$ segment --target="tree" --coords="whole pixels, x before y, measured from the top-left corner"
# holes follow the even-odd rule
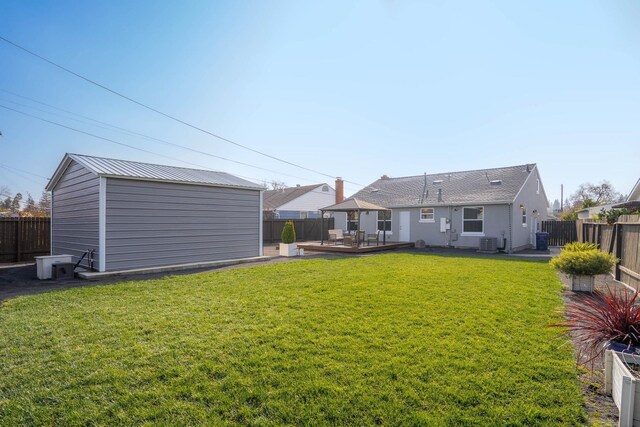
[[[37,209],[35,201],[29,192],[28,194],[27,192],[27,198],[25,204],[25,206],[22,212],[26,216],[33,216],[37,213]]]
[[[38,210],[38,216],[48,216],[50,215],[51,203],[51,197],[49,192],[45,191],[43,191],[43,192],[38,203],[37,212]]]
[[[11,212],[18,213],[20,210],[20,204],[23,198],[22,194],[20,193],[16,193],[16,194],[12,201],[11,202],[11,209],[10,207]]]
[[[560,211],[560,201],[557,199],[555,199],[552,206],[553,211],[556,212]]]
[[[603,179],[599,184],[583,183],[578,188],[571,196],[571,207],[575,209],[580,209],[588,207],[598,206],[604,204],[613,203],[621,200],[623,196],[615,190],[611,183]]]

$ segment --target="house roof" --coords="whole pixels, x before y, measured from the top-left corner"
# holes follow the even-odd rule
[[[186,168],[114,159],[67,153],[53,175],[46,188],[49,192],[53,189],[73,160],[98,176],[154,181],[181,183],[214,186],[220,186],[261,190],[263,187],[249,181],[224,172]]]
[[[281,206],[292,201],[293,200],[322,186],[328,184],[322,183],[318,184],[303,186],[289,187],[281,189],[272,190],[268,190],[263,193],[263,210],[276,210]]]
[[[387,210],[387,209],[378,205],[368,202],[354,198],[349,198],[340,203],[325,207],[320,209],[324,211],[344,212],[360,210],[361,211],[372,211]]]
[[[629,202],[636,201],[640,201],[640,179],[638,179],[638,180],[629,194],[626,201]]]
[[[529,176],[536,168],[535,164],[520,165],[498,168],[431,174],[394,178],[383,177],[356,193],[351,197],[386,207],[399,207],[453,205],[490,204],[509,203],[513,202]]]

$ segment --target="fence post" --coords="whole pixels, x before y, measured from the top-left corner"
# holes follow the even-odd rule
[[[270,221],[270,243],[274,243],[274,222],[272,218]]]
[[[16,236],[15,234],[16,242],[16,262],[20,262],[21,260],[21,238],[22,240],[21,225],[22,223],[20,218],[19,217],[16,223]]]
[[[620,262],[616,263],[615,268],[615,279],[619,281],[621,277],[621,272],[620,268],[622,252],[622,240],[623,232],[622,234],[623,225],[619,223],[617,228],[615,237],[616,241],[616,249],[615,256],[620,259]]]

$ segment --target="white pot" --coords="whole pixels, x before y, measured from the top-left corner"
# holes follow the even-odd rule
[[[630,363],[638,364],[638,355],[627,354],[609,350],[605,351],[605,393],[611,395],[616,405],[619,409],[619,426],[631,426],[640,424],[640,386],[636,387],[639,380],[629,370],[626,365]]]
[[[297,243],[293,243],[289,244],[280,243],[279,246],[279,255],[281,256],[290,257],[297,256],[298,254],[297,247]]]
[[[589,292],[593,292],[594,276],[582,275],[571,275],[571,290],[574,291]]]

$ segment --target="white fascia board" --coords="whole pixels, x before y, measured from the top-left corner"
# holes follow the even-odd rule
[[[180,184],[201,186],[212,187],[229,188],[246,190],[259,191],[264,191],[263,187],[255,186],[257,187],[244,186],[232,185],[218,184],[195,182],[188,182],[176,180],[167,180],[151,178],[137,177],[116,175],[104,174],[99,174],[99,176],[111,179],[119,179],[128,180],[143,181],[161,183],[171,183]]]
[[[258,211],[259,219],[259,256],[263,256],[263,202],[264,190],[260,191],[259,200],[259,213]]]

